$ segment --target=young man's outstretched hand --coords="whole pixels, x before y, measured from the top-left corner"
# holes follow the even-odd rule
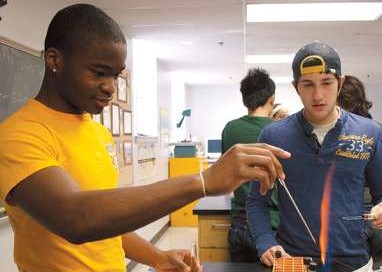
[[[284,179],[285,177],[281,164],[278,158],[283,159],[289,158],[291,154],[285,150],[263,143],[258,143],[254,144],[239,144],[235,145],[226,152],[223,155],[217,162],[205,171],[203,173],[205,181],[206,191],[207,195],[218,195],[232,191],[243,183],[251,180],[255,180],[261,183],[260,188],[261,194],[264,194],[273,187],[274,181],[278,178]]]

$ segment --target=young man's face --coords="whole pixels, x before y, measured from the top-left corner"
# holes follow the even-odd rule
[[[326,124],[335,120],[338,114],[336,107],[336,104],[340,82],[333,74],[319,73],[302,75],[296,85],[297,90],[304,106],[304,114],[307,120],[316,124]]]
[[[94,42],[85,50],[80,50],[76,53],[67,54],[63,54],[63,66],[60,72],[57,76],[57,88],[59,92],[61,106],[73,113],[79,113],[86,112],[96,114],[102,112],[103,108],[109,104],[113,95],[117,88],[117,80],[118,76],[125,66],[126,52],[126,45],[122,43],[106,42]]]

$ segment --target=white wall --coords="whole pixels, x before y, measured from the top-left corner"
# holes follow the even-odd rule
[[[159,60],[158,63],[158,84],[157,90],[158,88],[158,104],[160,108],[165,108],[169,110],[169,114],[171,117],[171,72],[163,62]]]
[[[286,106],[291,114],[296,112],[300,110],[303,106],[299,96],[294,88],[291,83],[285,83],[281,84],[276,84],[276,95],[275,102],[277,103],[281,103]]]
[[[211,138],[220,139],[222,130],[227,122],[248,113],[241,100],[241,95],[238,87],[234,85],[223,85],[219,86],[187,86],[186,91],[186,99],[187,107],[192,109],[192,115],[185,120],[186,130],[189,133],[194,137],[198,137],[203,144],[207,138]]]
[[[192,116],[186,120],[186,125],[187,133],[191,133],[193,137],[198,137],[201,142],[204,144],[207,138],[211,138],[220,139],[222,130],[227,122],[247,114],[247,110],[243,104],[239,85],[223,85],[219,86],[187,86],[187,106],[192,109]],[[294,113],[302,108],[302,104],[299,97],[291,84],[281,84],[276,86],[276,102],[280,102],[284,104],[289,108],[291,113]]]
[[[143,182],[146,183],[150,183],[168,178],[168,159],[170,151],[168,146],[169,140],[169,131],[166,131],[167,122],[169,125],[171,113],[171,86],[170,73],[164,64],[159,61],[158,64],[158,72],[157,76],[158,82],[158,102],[159,110],[162,114],[159,112],[159,133],[157,155],[155,162],[154,175],[149,179]],[[143,237],[147,240],[151,240],[165,225],[169,223],[169,216],[166,216],[136,231],[139,235]]]
[[[184,76],[182,72],[177,71],[173,71],[171,74],[171,122],[170,127],[171,135],[171,142],[176,142],[183,141],[186,137],[186,124],[189,117],[185,117],[180,127],[177,127],[178,122],[180,122],[182,117],[182,113],[186,108],[186,86],[184,80]]]
[[[168,142],[165,131],[161,130],[161,126],[166,122],[165,117],[161,118],[161,112],[170,112],[171,104],[170,94],[171,90],[170,74],[166,69],[165,65],[159,61],[156,64],[156,79],[146,79],[149,80],[153,80],[156,86],[157,92],[157,104],[153,110],[157,113],[155,114],[151,114],[151,118],[157,118],[158,124],[157,131],[158,129],[157,137],[153,137],[145,140],[141,137],[138,141],[135,136],[134,143],[134,180],[133,184],[136,186],[150,184],[154,182],[168,178],[168,161],[169,153]],[[135,231],[146,240],[151,240],[169,221],[169,216],[164,217]],[[145,141],[150,147],[151,143],[155,146],[155,161],[138,164],[139,154],[138,145],[145,145]],[[136,102],[133,106],[133,113],[137,115],[137,105]],[[135,75],[136,71],[132,68],[133,86],[134,86]],[[149,114],[147,111],[141,109],[140,114]],[[129,52],[129,56],[135,48],[131,46]],[[136,132],[134,128],[135,128],[137,124],[133,124],[133,132]],[[134,118],[135,121],[143,119],[141,118]],[[127,45],[131,45],[130,41]],[[167,120],[168,124],[171,121]],[[134,87],[133,89],[133,96],[134,94]],[[162,118],[162,123],[160,122]]]
[[[368,100],[370,100],[373,104],[373,105],[370,111],[374,119],[382,123],[382,111],[381,88],[382,86],[375,84],[365,84],[366,93]]]

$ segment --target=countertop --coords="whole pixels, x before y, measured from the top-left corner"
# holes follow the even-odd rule
[[[272,268],[268,268],[259,263],[234,263],[226,262],[228,263],[222,262],[205,262],[207,263],[202,263],[203,267],[203,272],[270,272]]]
[[[203,268],[203,272],[271,272],[272,270],[271,268],[267,268],[261,264],[259,263],[241,263],[221,262],[206,262],[202,263]],[[155,272],[155,270],[151,268],[147,271],[150,272]]]
[[[193,210],[193,214],[196,215],[228,215],[230,214],[231,204],[231,196],[229,195],[224,195],[222,196],[212,197],[208,197],[201,199],[197,205]]]

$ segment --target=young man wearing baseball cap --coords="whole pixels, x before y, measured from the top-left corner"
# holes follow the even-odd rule
[[[373,121],[347,112],[336,106],[336,101],[343,82],[340,57],[332,47],[323,43],[316,42],[305,45],[296,53],[292,66],[294,79],[293,84],[304,106],[302,110],[285,119],[267,126],[263,131],[259,141],[278,146],[292,153],[290,160],[281,160],[286,176],[285,183],[291,197],[287,193],[286,188],[278,184],[278,200],[280,224],[275,237],[269,223],[268,201],[269,195],[263,196],[258,193],[258,185],[253,183],[247,201],[247,214],[251,231],[256,240],[256,245],[260,259],[266,265],[271,266],[274,262],[274,254],[277,250],[281,251],[283,256],[308,256],[320,262],[322,252],[329,252],[324,255],[326,261],[322,271],[353,271],[368,264],[370,258],[363,232],[364,223],[362,219],[363,209],[363,192],[365,181],[370,185],[374,206],[371,211],[374,218],[372,225],[376,228],[382,228],[382,207],[376,204],[382,202],[382,183],[379,179],[382,175],[382,148],[381,127]],[[327,225],[327,243],[323,243],[324,230]],[[302,215],[300,216],[293,202],[294,200]]]

